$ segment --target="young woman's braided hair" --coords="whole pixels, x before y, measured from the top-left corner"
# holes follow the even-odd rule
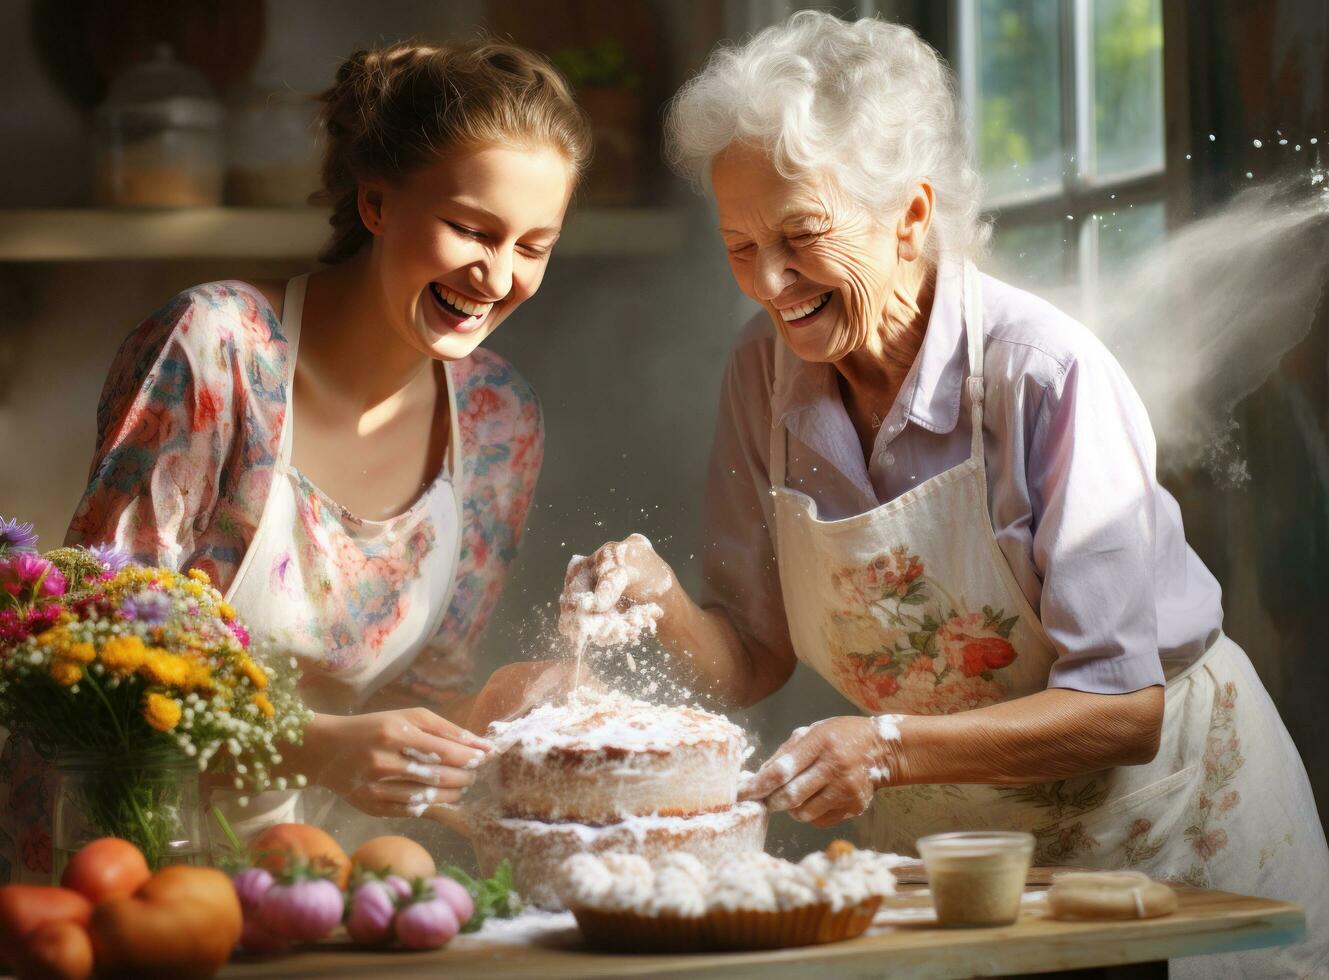
[[[397,181],[449,151],[495,145],[551,148],[565,156],[576,179],[590,155],[590,128],[563,78],[542,55],[508,44],[484,40],[431,45],[404,43],[355,53],[338,68],[335,84],[321,95],[327,143],[322,170],[323,187],[314,200],[332,205],[332,237],[318,258],[331,265],[353,257],[372,237],[361,221],[357,201],[359,183],[368,179]]]

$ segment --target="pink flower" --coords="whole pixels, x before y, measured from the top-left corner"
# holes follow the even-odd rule
[[[227,623],[227,625],[243,649],[249,649],[251,642],[251,638],[245,627],[237,621],[232,620]]]
[[[0,649],[12,645],[16,645],[29,636],[29,631],[24,621],[14,609],[2,609],[0,613]]]
[[[1220,814],[1228,812],[1232,809],[1239,803],[1240,799],[1238,791],[1232,790],[1227,793],[1220,802],[1218,810]]]
[[[1128,838],[1132,839],[1137,838],[1146,834],[1152,829],[1152,821],[1146,818],[1141,818],[1134,821],[1131,826],[1128,833]]]
[[[926,655],[920,655],[910,662],[907,669],[913,672],[929,674],[930,675],[936,673],[934,659]]]
[[[38,595],[53,596],[64,595],[67,585],[64,575],[50,562],[44,558],[30,553],[16,553],[0,564],[0,582],[11,595],[18,596],[26,592],[34,598]]]
[[[1192,841],[1192,847],[1197,856],[1204,861],[1210,860],[1228,844],[1228,838],[1226,832],[1220,828],[1195,837]]]

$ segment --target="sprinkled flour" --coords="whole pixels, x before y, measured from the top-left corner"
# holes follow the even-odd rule
[[[624,609],[619,608],[621,595],[632,582],[633,569],[627,560],[628,545],[637,538],[649,548],[651,543],[641,535],[633,534],[627,540],[607,546],[596,566],[591,566],[582,555],[574,555],[569,568],[577,567],[577,572],[567,584],[561,597],[559,628],[580,660],[581,653],[588,647],[617,647],[636,642],[643,636],[654,634],[663,610],[656,602],[631,603]],[[667,581],[663,587],[654,591],[653,596],[663,595],[671,583]]]
[[[874,724],[880,737],[887,741],[899,741],[901,737],[899,724],[906,716],[897,714],[883,714],[874,718]]]
[[[436,766],[442,764],[442,759],[438,754],[431,752],[423,752],[411,746],[408,746],[401,749],[401,754],[410,760],[420,763]]]

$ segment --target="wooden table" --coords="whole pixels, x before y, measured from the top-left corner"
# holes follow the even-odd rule
[[[371,952],[348,946],[323,946],[271,959],[232,962],[220,974],[226,978],[425,977],[467,978],[714,976],[737,977],[808,977],[818,970],[829,977],[953,978],[1085,970],[1151,963],[1157,965],[1079,974],[1100,977],[1167,976],[1161,961],[1190,955],[1237,951],[1299,942],[1304,937],[1304,913],[1299,905],[1179,886],[1180,909],[1173,915],[1157,919],[1116,923],[1060,922],[1045,918],[1035,901],[1028,904],[1019,921],[1009,927],[965,930],[939,929],[931,919],[929,897],[917,891],[903,893],[863,938],[836,944],[756,953],[669,955],[610,955],[587,949],[569,916],[547,916],[541,924],[500,923],[433,953]]]

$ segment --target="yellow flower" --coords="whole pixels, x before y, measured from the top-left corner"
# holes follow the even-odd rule
[[[195,664],[191,666],[186,685],[188,689],[199,691],[211,691],[214,687],[214,680],[208,668],[201,664]]]
[[[260,692],[253,698],[253,702],[266,717],[271,718],[276,714],[274,707],[266,695]]]
[[[57,649],[63,648],[66,644],[68,638],[66,630],[60,627],[54,627],[46,630],[36,636],[35,638],[38,644],[48,648]]]
[[[152,648],[147,651],[147,655],[139,670],[139,674],[155,684],[166,687],[184,687],[188,682],[191,674],[190,663],[184,658],[158,648]]]
[[[133,635],[113,637],[105,643],[100,653],[100,661],[106,669],[118,674],[127,675],[135,671],[144,664],[147,655],[147,651],[141,639]]]
[[[201,569],[195,568],[191,568],[187,573],[189,578],[206,586],[211,584],[211,580],[207,573]]]
[[[236,617],[236,611],[229,603],[222,601],[217,604],[217,610],[222,619],[228,621],[233,621]]]
[[[69,687],[78,682],[83,677],[83,671],[78,665],[62,660],[57,660],[50,666],[50,674],[56,683],[64,687]]]
[[[267,687],[269,682],[265,670],[252,660],[246,656],[239,664],[239,670],[250,682],[255,688],[261,691]]]
[[[70,644],[62,653],[63,658],[82,664],[90,663],[96,659],[96,651],[93,645],[87,642]]]
[[[180,585],[180,590],[189,596],[195,599],[203,599],[206,594],[204,586],[194,581],[189,581]]]
[[[172,730],[179,723],[182,713],[181,706],[175,700],[153,691],[147,695],[144,700],[143,710],[144,718],[152,728],[164,732]]]

